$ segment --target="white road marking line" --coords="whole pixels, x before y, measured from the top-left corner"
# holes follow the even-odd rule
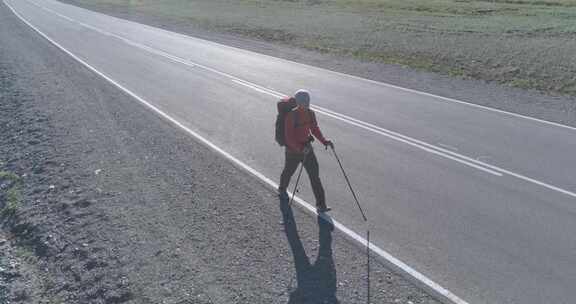
[[[559,192],[567,195],[576,198],[576,193],[544,182],[501,168],[458,153],[433,145],[420,140],[415,139],[390,130],[379,127],[372,124],[361,121],[345,115],[336,113],[321,107],[315,106],[321,110],[334,113],[334,114],[370,127],[383,132],[388,133],[391,135],[399,137],[430,148],[465,160],[469,162],[484,166],[495,171],[512,176],[525,181]]]
[[[311,106],[318,111],[322,111],[335,116],[341,117],[341,118],[361,125],[369,129],[373,129],[373,132],[379,131],[383,135],[388,136],[392,138],[399,138],[412,143],[416,145],[420,145],[455,157],[480,166],[484,166],[490,168],[494,170],[499,170],[499,168],[472,158],[447,149],[404,135],[394,131],[377,126],[373,124],[362,121],[343,114],[338,113],[319,106]]]
[[[488,173],[497,176],[504,176],[500,173],[466,161],[423,146],[395,136],[386,133],[369,127],[353,121],[348,120],[337,115],[330,113],[332,111],[324,111],[317,108],[319,107],[313,106],[317,112],[322,114],[358,127],[393,139],[401,142],[418,148],[427,152],[441,156],[466,165]],[[285,97],[287,95],[280,95],[281,93],[276,92],[248,83],[235,80],[231,80],[234,82],[239,84],[250,88],[261,93],[270,95],[279,98]]]
[[[276,189],[279,185],[259,172],[233,156],[194,131],[184,125],[147,101],[86,62],[62,46],[38,29],[22,16],[9,4],[4,0],[3,1],[17,17],[51,43],[83,65],[87,68],[103,78],[130,96],[137,100],[162,117],[172,123],[197,139],[207,146],[219,153],[236,165],[252,174],[263,181],[270,186]],[[426,288],[438,294],[436,295],[456,304],[469,304],[451,292],[409,266],[382,249],[372,243],[368,243],[369,248],[399,270],[418,281]],[[367,243],[365,239],[334,219],[332,221],[335,227],[363,245]],[[309,203],[295,195],[295,201],[313,213],[317,214],[315,208]],[[328,216],[323,214],[322,216],[325,220]]]
[[[440,143],[436,144],[439,146],[455,152],[459,150],[459,149],[453,146],[446,144]]]
[[[276,93],[257,87],[253,85],[252,84],[237,80],[231,80],[236,83],[247,87],[264,94],[270,95],[277,98],[283,98],[284,96],[276,94]]]
[[[395,140],[415,147],[427,152],[452,160],[499,177],[504,176],[501,173],[485,168],[480,165],[474,164],[468,161],[457,158],[435,150],[434,146],[430,145],[430,148],[424,146],[396,136],[389,134],[387,130],[369,124],[346,116],[345,115],[336,113],[317,106],[311,106],[316,112],[358,127],[372,132],[381,135],[388,137]],[[279,98],[286,97],[281,93],[272,91],[250,83],[242,82],[233,79],[233,82],[243,85],[259,92]]]
[[[75,23],[104,35],[112,37],[120,40],[127,44],[147,51],[153,54],[161,56],[186,65],[191,67],[195,67],[197,65],[190,61],[173,55],[163,51],[149,47],[145,45],[125,38],[119,35],[103,30],[80,21],[78,21],[67,16],[61,14],[53,10],[40,5],[31,1],[27,1],[31,4],[49,12],[71,22]]]
[[[319,106],[312,106],[317,112],[346,122],[359,127],[388,137],[419,148],[425,151],[436,154],[440,156],[454,160],[461,163],[489,173],[498,176],[503,176],[504,173],[514,177],[567,195],[576,198],[576,193],[517,173],[492,165],[447,149],[433,145],[417,139],[386,129],[351,117],[343,114],[338,113]],[[262,92],[275,97],[281,96],[284,98],[285,94],[265,89],[272,92]],[[246,81],[248,87],[255,89],[264,89],[260,86]]]
[[[210,44],[236,51],[269,58],[274,60],[286,62],[307,68],[321,71],[378,85],[407,92],[442,100],[497,113],[542,123],[548,125],[576,131],[576,127],[533,117],[512,112],[491,107],[442,96],[413,89],[403,87],[383,82],[335,71],[290,60],[260,53],[224,44],[183,34],[152,26],[128,20],[115,17],[101,13],[74,6],[74,8],[87,11],[91,13],[112,18],[124,23],[134,24],[145,27],[152,30],[166,33],[170,35],[182,38],[196,42],[200,41],[207,44]],[[65,5],[63,3],[58,4]]]
[[[483,167],[472,163],[449,155],[423,146],[401,138],[368,127],[354,122],[345,120],[345,119],[335,115],[318,110],[316,111],[336,119],[341,120],[348,123],[356,126],[363,129],[385,136],[395,140],[415,147],[427,152],[446,158],[477,169],[499,177],[503,176],[503,174]]]
[[[571,191],[560,188],[544,182],[495,166],[477,160],[443,148],[432,145],[427,143],[375,125],[365,122],[359,120],[318,106],[314,106],[315,109],[319,109],[327,113],[331,113],[334,118],[336,116],[344,118],[343,121],[347,119],[355,122],[357,126],[362,125],[369,126],[366,129],[372,128],[384,133],[389,133],[393,135],[428,147],[438,151],[434,154],[445,156],[439,152],[450,154],[455,157],[463,159],[461,163],[468,165],[465,161],[475,163],[479,166],[484,166],[500,173],[494,175],[502,176],[501,172],[520,179],[576,198],[576,193]],[[165,52],[134,42],[126,38],[98,29],[98,32],[103,32],[113,36],[134,46],[139,47],[148,51],[154,51],[155,54],[169,58],[178,58],[177,62],[198,67],[246,84],[262,89],[264,91],[269,91],[269,94],[273,96],[276,94],[280,96],[285,96],[284,94],[270,90],[258,85],[221,71],[174,56],[175,55],[164,56]],[[60,16],[62,15],[50,9],[44,7],[29,0],[26,1],[40,8]],[[494,174],[484,167],[480,170]],[[77,20],[72,22],[80,23]],[[68,17],[64,19],[72,19]],[[426,93],[419,92],[423,94],[428,94]],[[478,168],[473,166],[471,167]]]

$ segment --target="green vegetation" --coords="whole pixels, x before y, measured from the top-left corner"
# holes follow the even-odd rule
[[[37,258],[34,254],[34,253],[30,248],[23,246],[16,246],[15,249],[14,255],[18,258],[27,262],[32,262],[36,263]]]
[[[494,81],[524,88],[533,88],[550,92],[574,94],[576,86],[576,35],[576,1],[570,0],[235,0],[64,0],[90,8],[103,11],[121,8],[122,12],[144,14],[172,20],[177,23],[189,23],[211,30],[231,33],[318,51],[354,57],[363,60],[405,65],[414,68],[456,76]]]
[[[0,215],[5,216],[11,216],[15,214],[20,205],[21,201],[20,182],[20,178],[16,175],[10,172],[0,171],[0,182],[6,180],[10,182],[9,187],[3,195],[6,202],[4,207],[0,211]]]

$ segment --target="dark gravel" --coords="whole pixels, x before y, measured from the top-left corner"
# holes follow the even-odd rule
[[[11,172],[19,176],[21,198],[15,213],[2,215],[1,222],[6,241],[2,243],[0,261],[13,260],[21,264],[14,272],[18,278],[8,281],[5,272],[0,272],[0,298],[15,303],[366,303],[364,251],[324,223],[298,209],[293,210],[279,202],[273,191],[154,114],[52,46],[15,18],[4,5],[0,4],[0,149],[0,171]],[[372,272],[373,303],[438,303],[429,296],[379,263],[373,263]],[[0,209],[7,205],[7,185],[0,188]],[[1,179],[0,184],[8,185],[8,179]]]

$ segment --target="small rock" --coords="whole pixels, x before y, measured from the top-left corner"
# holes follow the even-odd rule
[[[55,189],[55,185],[50,185],[49,188],[50,190],[54,190]]]
[[[102,170],[103,169],[98,169],[94,171],[95,176],[96,175],[99,175]]]
[[[10,261],[9,263],[9,267],[12,269],[16,269],[21,265],[18,262],[14,261]]]
[[[17,301],[24,301],[29,299],[29,296],[26,290],[18,290],[14,292],[14,300]]]

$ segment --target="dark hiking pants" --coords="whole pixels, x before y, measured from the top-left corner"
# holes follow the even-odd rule
[[[312,150],[305,156],[301,153],[297,153],[286,151],[285,156],[285,165],[281,175],[279,189],[282,192],[287,190],[291,178],[301,162],[304,161],[304,167],[308,174],[315,197],[317,207],[325,207],[325,193],[319,177],[319,166],[313,150]]]

